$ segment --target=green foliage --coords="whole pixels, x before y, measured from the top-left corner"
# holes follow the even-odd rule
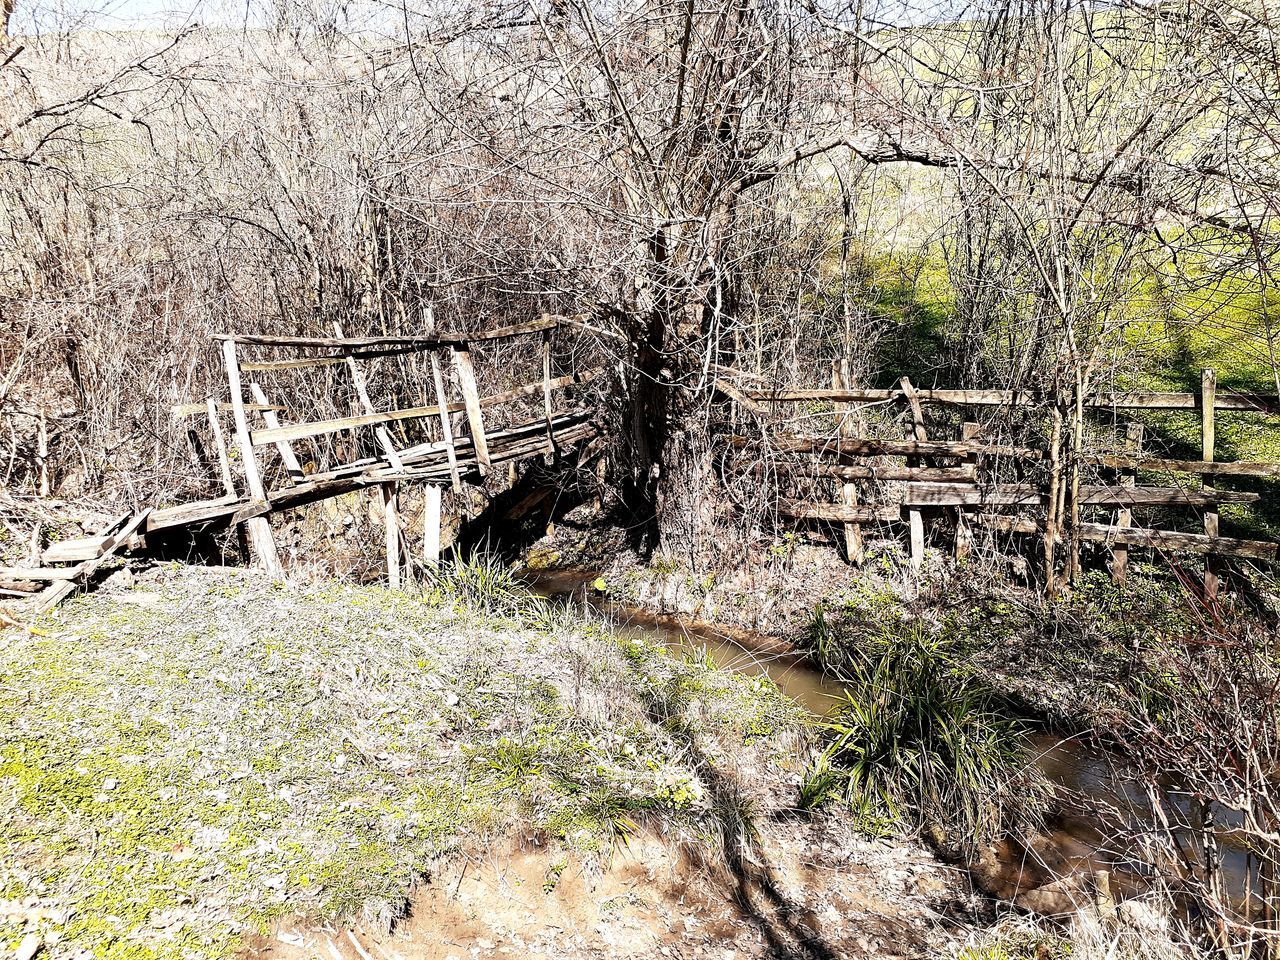
[[[517,578],[514,567],[504,563],[492,554],[474,552],[466,557],[455,555],[450,562],[440,563],[433,575],[433,585],[437,591],[486,615],[542,623],[550,616],[550,605],[546,599],[535,594]]]
[[[1041,780],[1027,768],[1024,726],[1002,712],[990,691],[956,659],[954,643],[921,627],[890,622],[850,651],[837,675],[848,687],[845,698],[827,723],[828,746],[802,786],[802,801],[811,807],[840,793],[856,815],[861,830],[880,835],[904,826],[939,827],[959,844],[979,844],[1020,821],[1038,817],[1046,791]],[[821,642],[829,646],[836,642],[829,637]]]

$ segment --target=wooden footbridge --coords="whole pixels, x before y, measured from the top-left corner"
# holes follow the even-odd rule
[[[255,564],[273,575],[282,571],[271,521],[274,513],[368,487],[377,490],[382,501],[389,582],[398,586],[408,539],[397,507],[401,483],[420,483],[426,486],[422,554],[425,563],[437,563],[441,550],[441,493],[446,485],[460,492],[464,482],[480,483],[499,465],[513,466],[533,458],[556,458],[581,449],[597,435],[596,417],[583,401],[583,387],[597,371],[555,373],[557,352],[555,338],[580,331],[579,319],[545,315],[536,320],[477,333],[346,338],[338,327],[333,337],[218,335],[229,393],[226,400],[210,399],[174,410],[181,416],[205,416],[222,492],[217,498],[125,514],[91,537],[56,543],[44,552],[40,566],[0,570],[0,596],[31,597],[36,612],[50,608],[84,582],[113,554],[169,532],[243,525]],[[348,416],[284,424],[280,416],[286,407],[272,403],[254,373],[279,375],[326,366],[344,366],[359,409]],[[430,382],[423,385],[424,405],[381,411],[372,404],[364,369],[365,361],[408,354],[426,355],[430,365]],[[495,392],[482,395],[472,350],[537,337],[537,349],[522,351],[541,360],[541,377]],[[295,445],[337,435],[354,439],[343,447],[351,457],[323,470],[305,470]],[[402,424],[401,438],[414,426],[415,443],[397,443],[388,427]],[[485,419],[501,407],[509,424],[492,430]],[[510,364],[498,376],[510,379]]]

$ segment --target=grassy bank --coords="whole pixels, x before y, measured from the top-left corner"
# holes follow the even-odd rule
[[[0,948],[10,949],[34,932],[49,956],[214,957],[234,954],[247,936],[285,917],[359,918],[386,925],[404,911],[414,885],[450,854],[518,831],[560,851],[564,861],[607,857],[615,843],[645,825],[706,833],[708,799],[699,771],[707,756],[731,756],[744,766],[775,762],[796,731],[796,710],[768,683],[717,671],[633,641],[623,647],[600,627],[534,602],[489,613],[445,587],[419,597],[328,583],[288,590],[259,583],[252,575],[165,568],[142,585],[73,602],[32,632],[6,631],[0,653]]]

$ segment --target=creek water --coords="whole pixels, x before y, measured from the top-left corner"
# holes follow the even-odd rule
[[[1070,737],[1039,731],[1028,738],[1031,760],[1055,789],[1055,811],[1043,829],[1020,841],[1004,840],[971,868],[979,885],[1005,900],[1056,881],[1096,876],[1106,870],[1113,895],[1122,899],[1149,888],[1150,868],[1134,853],[1135,839],[1154,832],[1154,816],[1147,794],[1120,758]],[[544,596],[578,603],[606,617],[616,635],[661,642],[673,653],[705,655],[721,669],[771,677],[781,691],[819,718],[830,714],[844,697],[846,687],[828,675],[806,654],[787,642],[749,631],[721,627],[675,615],[662,615],[612,602],[589,586],[596,573],[582,570],[532,571],[525,578],[531,589]],[[1245,890],[1249,874],[1248,858],[1225,837],[1223,848],[1223,878],[1226,890]]]

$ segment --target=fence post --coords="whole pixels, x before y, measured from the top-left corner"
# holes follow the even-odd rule
[[[1215,426],[1216,372],[1211,369],[1203,369],[1202,374],[1201,399],[1202,438],[1202,459],[1206,462],[1213,462],[1215,457]],[[1212,553],[1206,552],[1205,557],[1204,580],[1204,594],[1207,600],[1217,597],[1219,586],[1218,564]],[[1204,533],[1213,538],[1219,536],[1219,515],[1215,505],[1204,510]],[[1214,488],[1202,481],[1202,491],[1211,495]]]
[[[1129,422],[1126,427],[1126,436],[1125,451],[1135,462],[1134,468],[1123,468],[1119,471],[1118,485],[1122,487],[1135,487],[1137,473],[1136,462],[1141,456],[1144,428],[1140,422]],[[1127,576],[1128,546],[1118,543],[1112,546],[1111,574],[1115,583],[1121,585],[1126,582]],[[1132,509],[1126,505],[1117,512],[1116,525],[1123,527],[1132,526]]]
[[[850,564],[857,566],[862,564],[865,554],[860,524],[851,522],[843,524],[843,529],[846,557]],[[832,362],[832,390],[844,390],[850,388],[850,379],[849,362],[847,358],[840,358]],[[838,419],[838,435],[843,438],[856,436],[857,430],[850,417],[850,409],[845,404],[837,403],[836,408]],[[847,506],[857,506],[859,502],[856,484],[850,481],[842,484],[841,493],[842,503]]]
[[[440,559],[442,534],[441,528],[442,520],[441,514],[442,488],[436,484],[425,484],[424,530],[423,558],[426,565],[431,568],[437,567]]]
[[[921,569],[924,557],[925,537],[923,515],[921,509],[912,507],[908,511],[912,571],[917,572]],[[913,420],[913,435],[915,440],[923,442],[928,440],[923,417],[922,407],[909,377],[904,376],[900,380],[900,387],[910,406]],[[908,465],[920,462],[919,458],[908,457],[906,461]]]
[[[380,484],[384,518],[386,557],[388,576],[388,586],[392,589],[399,589],[401,584],[400,532],[398,514],[398,484],[394,482]]]
[[[956,561],[962,561],[970,556],[972,549],[972,529],[963,507],[958,505],[955,509],[955,532],[954,555]],[[981,433],[981,425],[975,422],[964,422],[961,426],[961,440],[967,442],[975,440]],[[976,453],[969,453],[960,462],[976,467],[978,459]]]

